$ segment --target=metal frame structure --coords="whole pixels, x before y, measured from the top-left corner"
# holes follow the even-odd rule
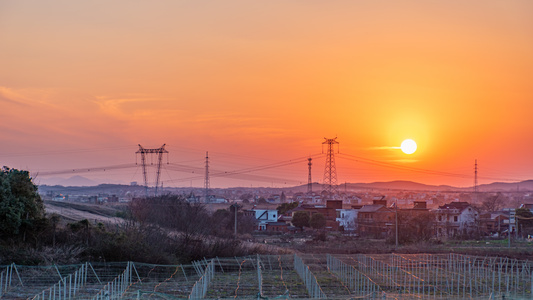
[[[157,196],[158,189],[159,185],[161,169],[163,154],[169,153],[165,148],[165,143],[159,148],[152,149],[148,149],[143,147],[139,144],[139,150],[135,153],[141,155],[141,160],[143,171],[143,175],[145,190],[145,194],[148,198],[148,182],[146,166],[146,154],[157,154],[157,168],[156,175],[155,188],[154,195]]]

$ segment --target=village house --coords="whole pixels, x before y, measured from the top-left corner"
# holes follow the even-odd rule
[[[278,214],[277,210],[273,209],[254,209],[255,214],[255,218],[257,225],[256,229],[259,231],[266,231],[267,229],[267,225],[270,223],[277,223],[278,221]]]
[[[285,233],[290,231],[291,229],[294,230],[294,227],[290,226],[285,222],[269,222],[271,223],[266,223],[266,231],[269,232]]]
[[[479,212],[467,202],[452,202],[441,206],[440,206],[434,211],[436,224],[436,234],[437,238],[455,237],[461,235],[469,235],[474,233],[478,230],[479,222]]]
[[[510,215],[503,212],[492,212],[490,213],[481,214],[479,222],[480,224],[480,230],[483,235],[487,236],[491,235],[500,236],[502,232],[508,230],[509,226],[508,220]]]
[[[394,209],[387,207],[387,200],[382,198],[378,199],[374,199],[372,205],[364,205],[358,212],[357,220],[358,226],[358,231],[361,236],[364,236],[380,238],[385,237],[391,229],[394,221],[395,211]]]

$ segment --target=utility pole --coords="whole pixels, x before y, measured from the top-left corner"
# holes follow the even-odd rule
[[[239,207],[239,205],[235,203],[236,204],[233,204],[229,207],[233,207],[235,216],[234,225],[234,237],[237,238],[237,211]]]
[[[326,158],[326,162],[324,174],[324,180],[325,190],[331,199],[338,193],[337,188],[337,176],[335,163],[334,152],[334,145],[340,143],[336,141],[337,137],[331,139],[323,138],[326,140],[322,144],[328,144],[328,149]]]
[[[395,199],[395,245],[397,250],[399,245],[398,236],[398,215],[397,202]]]
[[[151,149],[143,148],[139,143],[139,150],[135,153],[141,155],[141,159],[143,170],[143,176],[144,180],[145,192],[146,197],[148,197],[148,185],[146,165],[146,154],[158,154],[157,161],[158,161],[157,166],[154,197],[157,196],[158,189],[160,178],[162,160],[163,154],[167,153],[167,160],[169,152],[165,149],[165,143],[159,148]]]
[[[475,161],[475,171],[474,188],[474,193],[477,193],[478,191],[478,179],[477,177],[478,173],[478,169],[477,158]]]
[[[308,158],[308,181],[307,192],[309,195],[312,194],[312,178],[311,174],[312,166],[312,158]]]
[[[208,153],[206,150],[205,173],[205,179],[204,183],[205,187],[205,203],[208,203],[209,197],[209,190],[210,186],[209,177],[209,160]]]

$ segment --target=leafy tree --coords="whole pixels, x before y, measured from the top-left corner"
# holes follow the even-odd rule
[[[249,193],[246,193],[242,194],[239,198],[245,203],[249,203],[250,201],[253,197],[253,195]]]
[[[210,222],[210,234],[221,237],[226,237],[233,236],[234,232],[235,220],[235,215],[234,208],[235,207],[231,206],[227,209],[219,209],[212,214],[210,220],[205,220],[205,222]],[[255,227],[254,220],[256,219],[252,216],[245,216],[245,214],[237,210],[237,230],[239,234],[251,233]]]
[[[309,227],[309,223],[310,219],[308,212],[303,211],[299,211],[294,213],[292,220],[292,224],[297,227],[300,227],[303,231],[303,227]]]
[[[261,204],[266,204],[268,203],[264,197],[259,197],[256,201],[256,203]]]
[[[314,229],[321,229],[325,227],[326,223],[326,219],[324,215],[320,213],[317,213],[312,215],[309,221],[309,225]]]
[[[290,203],[283,203],[276,208],[276,209],[280,215],[283,214],[284,214],[288,211],[297,207],[298,207],[298,202],[292,202]]]
[[[37,186],[34,185],[28,171],[22,171],[15,169],[10,169],[4,166],[0,172],[0,236],[8,237],[12,237],[22,233],[26,233],[26,231],[35,229],[37,223],[43,219],[44,213],[44,208],[42,200],[37,192]]]

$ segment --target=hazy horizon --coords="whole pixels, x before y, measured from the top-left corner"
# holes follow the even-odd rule
[[[400,1],[265,1],[155,1],[7,1],[0,4],[0,165],[27,170],[41,178],[80,176],[143,184],[137,145],[155,149],[165,144],[170,153],[160,177],[165,186],[203,186],[206,150],[210,158],[210,186],[287,186],[307,183],[307,157],[313,156],[313,181],[323,181],[325,163],[323,138],[338,137],[340,153],[336,157],[338,183],[407,180],[425,184],[467,187],[474,185],[474,162],[478,162],[478,184],[520,181],[533,178],[533,123],[529,114],[533,109],[533,1],[523,0],[508,2],[490,0],[431,2],[418,0]],[[398,148],[404,139],[413,139],[418,145],[417,152],[407,155]],[[155,171],[152,164],[149,173],[153,182]]]

